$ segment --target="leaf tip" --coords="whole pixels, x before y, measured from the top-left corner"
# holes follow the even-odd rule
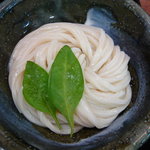
[[[62,126],[61,126],[59,121],[57,117],[55,118],[55,122],[59,130],[63,129],[62,128]]]
[[[70,136],[72,139],[74,132],[74,127],[71,127],[70,130]]]

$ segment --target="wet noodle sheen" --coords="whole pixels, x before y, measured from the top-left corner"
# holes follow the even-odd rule
[[[65,23],[50,23],[52,24],[47,24],[41,27],[22,38],[16,46],[11,57],[9,65],[9,84],[11,89],[14,102],[19,111],[24,114],[25,117],[32,122],[38,125],[46,127],[58,134],[70,134],[70,128],[65,118],[61,114],[57,114],[62,126],[62,130],[59,130],[56,125],[52,118],[48,115],[36,110],[29,105],[27,103],[24,99],[22,92],[22,86],[23,76],[25,68],[26,62],[29,60],[33,61],[48,71],[49,71],[57,53],[64,45],[71,46],[72,50],[78,59],[81,65],[83,71],[85,83],[85,87],[84,91],[83,96],[78,106],[74,115],[75,125],[75,132],[79,131],[83,127],[92,127],[103,128],[108,126],[118,115],[121,112],[127,107],[130,102],[131,98],[131,88],[129,84],[131,78],[128,70],[128,66],[129,58],[124,52],[120,50],[119,46],[115,46],[112,39],[105,33],[102,29],[94,27],[79,24]]]

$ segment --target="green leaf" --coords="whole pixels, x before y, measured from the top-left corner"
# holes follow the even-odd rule
[[[46,113],[50,114],[56,122],[59,127],[60,127],[58,120],[56,116],[56,109],[53,104],[52,102],[51,105],[48,105],[48,80],[49,76],[47,72],[42,68],[38,65],[33,62],[29,61],[28,61],[26,65],[25,72],[24,71],[23,88],[23,94],[25,99],[31,106],[40,111]]]
[[[50,104],[53,103],[57,109],[59,111],[65,116],[71,128],[71,134],[73,134],[74,126],[74,120],[73,115],[77,106],[78,105],[83,93],[84,87],[84,81],[82,71],[80,64],[69,46],[64,46],[58,53],[52,65],[49,76],[48,87],[48,95],[51,99],[53,101],[49,101]]]

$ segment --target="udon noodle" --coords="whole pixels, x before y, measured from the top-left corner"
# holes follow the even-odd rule
[[[64,45],[70,46],[75,55],[78,59],[81,65],[84,74],[85,86],[83,96],[78,106],[74,115],[75,128],[75,132],[79,131],[81,128],[86,127],[93,128],[91,127],[103,128],[108,126],[118,115],[121,112],[127,107],[130,102],[131,98],[131,88],[129,83],[131,78],[128,70],[128,66],[129,58],[124,52],[120,50],[119,46],[115,46],[112,39],[105,33],[102,29],[85,25],[68,23],[50,23],[52,24],[47,24],[30,33],[23,38],[19,42],[16,46],[11,57],[9,65],[9,83],[11,90],[14,102],[20,113],[22,113],[27,119],[36,124],[48,128],[56,133],[61,134],[70,134],[70,128],[66,120],[62,115],[58,113],[57,115],[62,126],[62,130],[59,130],[51,116],[37,110],[30,106],[24,99],[22,92],[22,84],[25,67],[27,61],[30,60],[38,64],[45,69],[49,71],[57,53]]]

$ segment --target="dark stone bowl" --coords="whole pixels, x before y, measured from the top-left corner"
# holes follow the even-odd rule
[[[64,150],[81,150],[96,149],[96,148],[105,150],[108,149],[136,149],[149,137],[150,133],[150,56],[150,17],[135,3],[131,0],[55,0],[6,0],[0,4],[0,125],[0,145],[10,150],[19,149],[32,149],[32,147],[26,147],[29,144],[37,148],[43,150],[55,150],[59,149]],[[131,103],[125,111],[121,113],[113,123],[108,127],[101,130],[95,129],[96,128],[90,129],[85,128],[76,134],[71,138],[67,135],[58,135],[45,128],[39,127],[33,124],[24,118],[24,116],[19,113],[14,105],[8,83],[8,62],[14,47],[18,41],[28,33],[46,23],[59,22],[65,22],[84,23],[89,9],[91,14],[95,13],[98,15],[93,15],[93,19],[96,23],[92,25],[104,28],[107,33],[111,36],[116,44],[120,45],[121,49],[127,53],[131,58],[129,68],[132,78],[131,85],[133,94]],[[4,140],[6,131],[11,138],[14,144],[9,144],[10,140]],[[28,144],[22,144],[24,141]],[[18,140],[23,138],[23,141]]]

